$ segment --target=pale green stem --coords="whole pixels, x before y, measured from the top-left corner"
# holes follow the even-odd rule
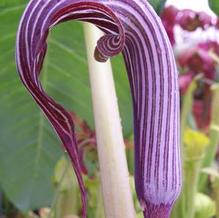
[[[114,84],[111,66],[110,62],[102,63],[97,62],[94,58],[94,50],[98,39],[102,36],[102,32],[98,29],[90,24],[85,24],[84,26],[89,70],[93,107],[94,113],[96,134],[97,140],[98,154],[100,169],[102,194],[103,194],[104,209],[106,218],[135,218],[135,214],[130,185],[127,163],[125,153],[125,149],[122,132],[118,107]]]
[[[51,206],[50,213],[49,213],[47,218],[49,218],[56,217],[59,210],[59,208],[57,208],[57,202],[59,197],[61,193],[61,187],[65,177],[67,174],[68,168],[70,167],[70,163],[68,160],[68,162],[63,170],[63,172],[61,176],[60,181],[58,183],[54,197],[53,201]]]
[[[219,84],[217,84],[212,86],[213,99],[212,106],[212,119],[210,127],[210,132],[209,136],[210,140],[210,143],[206,151],[206,153],[205,158],[204,158],[202,167],[209,167],[212,163],[215,157],[216,152],[218,144],[219,144],[219,108],[218,110],[219,102]],[[202,174],[199,181],[199,188],[202,192],[205,187],[207,180],[207,175]]]
[[[104,211],[103,206],[102,193],[100,187],[97,194],[97,206],[95,218],[104,218]]]
[[[184,201],[185,206],[184,210],[186,211],[186,218],[194,218],[195,214],[195,197],[197,192],[198,186],[198,182],[201,166],[202,160],[201,158],[199,159],[188,161],[186,162],[184,168],[185,166],[185,182],[183,192],[185,203]]]
[[[182,150],[183,151],[183,138],[185,129],[186,129],[188,117],[190,112],[191,112],[193,99],[193,93],[197,86],[196,85],[197,79],[198,81],[201,77],[201,75],[197,75],[193,80],[185,94],[185,96],[183,98],[183,103],[181,113],[181,127],[180,125],[181,133],[181,148]],[[182,152],[182,154],[184,153]]]
[[[216,203],[216,218],[219,218],[219,178],[216,178],[216,179],[213,185],[213,189],[214,193],[213,191],[214,195],[214,199]]]

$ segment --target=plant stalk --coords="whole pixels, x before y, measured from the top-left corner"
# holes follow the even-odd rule
[[[194,218],[195,216],[195,198],[198,188],[198,183],[199,175],[201,167],[202,159],[198,159],[196,160],[192,160],[185,163],[185,182],[183,192],[184,190],[185,198],[185,210],[187,215],[185,216],[188,218]]]
[[[212,104],[212,119],[210,127],[210,132],[209,136],[210,140],[210,143],[206,151],[206,154],[204,159],[202,165],[203,168],[208,167],[211,165],[215,158],[217,147],[219,144],[219,112],[218,108],[219,96],[219,84],[216,84],[212,86],[213,99]],[[206,185],[207,181],[207,175],[203,174],[202,174],[199,181],[199,190],[203,191]]]
[[[216,218],[219,218],[219,178],[216,178],[215,182],[213,184],[214,198],[216,205]]]
[[[90,24],[84,24],[85,38],[87,50],[87,54],[89,69],[92,98],[94,114],[96,134],[97,140],[98,154],[100,169],[102,194],[103,194],[104,209],[106,218],[135,218],[134,204],[133,204],[127,164],[125,153],[125,149],[122,132],[118,107],[114,84],[110,61],[103,63],[97,62],[94,58],[94,52],[97,41],[103,34],[100,30]]]

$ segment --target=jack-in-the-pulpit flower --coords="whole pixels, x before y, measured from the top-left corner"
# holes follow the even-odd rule
[[[39,76],[46,51],[46,40],[50,29],[58,23],[73,19],[93,23],[106,33],[97,43],[95,56],[98,61],[105,61],[110,57],[122,52],[125,62],[129,78],[133,101],[134,121],[135,165],[135,181],[137,194],[146,218],[165,218],[169,217],[172,205],[179,195],[181,187],[181,168],[179,138],[179,109],[178,74],[171,46],[165,31],[159,18],[146,0],[31,0],[28,5],[21,19],[17,35],[16,50],[16,57],[17,67],[21,80],[49,120],[63,143],[71,159],[81,189],[83,205],[83,217],[86,217],[86,193],[81,174],[81,169],[73,122],[70,114],[45,93],[39,80]]]

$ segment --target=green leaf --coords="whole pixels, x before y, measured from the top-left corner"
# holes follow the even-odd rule
[[[53,176],[55,164],[62,154],[61,144],[53,130],[21,83],[16,72],[14,53],[16,33],[19,19],[24,9],[27,0],[5,1],[0,0],[0,5],[0,69],[0,124],[0,185],[8,197],[20,210],[24,211],[50,205],[54,196],[54,186],[52,176]],[[83,29],[80,23],[76,22],[68,22],[55,27],[52,31],[49,37],[48,44],[48,51],[41,76],[42,83],[48,94],[52,96],[69,110],[73,111],[88,123],[92,127],[94,127],[93,121],[91,97],[83,35]],[[132,112],[129,85],[122,58],[118,57],[113,59],[113,64],[114,76],[116,83],[116,88],[122,120],[124,135],[129,135],[132,131]]]
[[[199,158],[203,157],[203,155],[209,143],[209,138],[199,131],[193,130],[189,128],[185,130],[184,135],[183,142],[184,140],[185,148],[185,154],[186,158],[192,159],[195,158]]]
[[[181,140],[180,144],[183,145],[183,139],[185,130],[188,125],[188,119],[190,115],[192,107],[193,95],[194,90],[195,90],[197,85],[196,82],[198,78],[198,76],[195,77],[189,86],[187,91],[182,99],[183,105],[182,103],[181,114],[181,125],[180,123],[181,131]]]
[[[208,0],[209,6],[214,13],[218,16],[219,16],[219,4],[218,0]]]
[[[214,201],[208,196],[202,193],[198,193],[196,194],[195,203],[195,208],[196,212],[195,214],[195,218],[209,218],[214,216],[216,211],[216,206]]]
[[[71,162],[64,157],[66,156],[63,156],[57,163],[55,167],[54,174],[54,178],[53,178],[56,185],[59,186],[60,191],[63,192],[67,191],[68,190],[73,188],[73,186],[75,186],[77,180],[76,179],[72,169],[71,168]]]
[[[19,18],[24,8],[24,4],[16,4],[4,5],[4,9],[0,11],[0,18],[1,22],[0,27],[0,51],[1,55],[0,64],[0,115],[1,119],[0,128],[0,183],[4,191],[10,200],[19,208],[25,211],[31,208],[37,208],[43,205],[48,205],[53,197],[53,189],[51,177],[55,163],[61,153],[58,140],[37,108],[31,98],[26,92],[20,82],[16,72],[14,56],[15,36]]]
[[[76,212],[79,211],[81,207],[81,202],[78,200],[80,197],[79,187],[78,186],[76,177],[72,169],[70,160],[68,158],[67,160],[65,156],[62,156],[62,157],[57,163],[55,167],[54,176],[54,181],[56,185],[57,190],[57,194],[55,199],[54,200],[52,205],[51,212],[55,212],[55,217],[66,217],[66,215],[78,213]]]
[[[149,0],[149,2],[157,13],[160,14],[164,7],[166,2],[166,0]]]

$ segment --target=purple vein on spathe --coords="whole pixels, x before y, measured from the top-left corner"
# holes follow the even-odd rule
[[[179,138],[179,105],[178,74],[172,48],[160,19],[146,0],[47,0],[30,0],[21,19],[17,34],[16,51],[16,60],[18,72],[23,83],[52,125],[65,147],[72,162],[80,187],[83,207],[82,214],[83,218],[87,217],[87,200],[86,191],[83,181],[73,121],[70,114],[59,104],[46,94],[39,80],[39,76],[46,52],[47,44],[46,40],[50,29],[59,23],[70,20],[78,20],[93,23],[106,34],[98,41],[95,53],[96,60],[104,62],[109,58],[122,52],[125,62],[131,89],[133,105],[134,121],[135,167],[135,182],[137,194],[145,217],[150,218],[165,218],[169,217],[173,204],[179,195],[182,183]]]

